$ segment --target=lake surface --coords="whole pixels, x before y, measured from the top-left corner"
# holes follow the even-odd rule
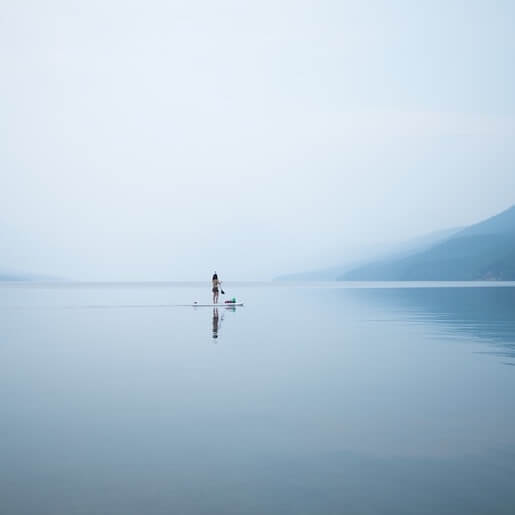
[[[407,289],[398,284],[224,284],[228,296],[245,302],[244,308],[191,308],[176,304],[210,301],[209,284],[191,284],[0,284],[0,404],[1,410],[0,469],[1,514],[201,515],[206,514],[515,514],[515,285],[487,285],[411,284]]]

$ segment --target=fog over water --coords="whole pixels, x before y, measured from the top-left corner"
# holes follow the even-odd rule
[[[514,199],[515,130],[513,2],[449,2],[355,1],[171,2],[23,0],[4,4],[0,21],[0,226],[1,268],[56,275],[74,279],[115,280],[199,280],[216,269],[227,279],[265,280],[280,273],[340,264],[386,242],[399,241],[434,230],[473,223],[509,207]]]

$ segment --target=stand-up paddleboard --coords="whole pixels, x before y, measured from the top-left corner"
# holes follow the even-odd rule
[[[211,304],[207,304],[195,303],[186,305],[184,306],[201,307],[227,307],[242,306],[245,304],[241,303],[237,302],[238,303],[227,303]]]

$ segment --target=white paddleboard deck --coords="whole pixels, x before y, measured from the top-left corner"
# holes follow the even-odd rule
[[[227,303],[211,304],[207,304],[193,303],[186,306],[199,307],[227,307],[242,306],[245,304],[241,303]]]

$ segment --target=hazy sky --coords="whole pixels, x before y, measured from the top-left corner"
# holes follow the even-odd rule
[[[368,246],[401,240],[437,229],[472,223],[506,208],[515,202],[515,1],[495,1],[242,1],[18,0],[2,3],[0,18],[0,267],[86,279],[207,279],[215,268],[226,279],[266,279],[279,273],[339,264]]]

